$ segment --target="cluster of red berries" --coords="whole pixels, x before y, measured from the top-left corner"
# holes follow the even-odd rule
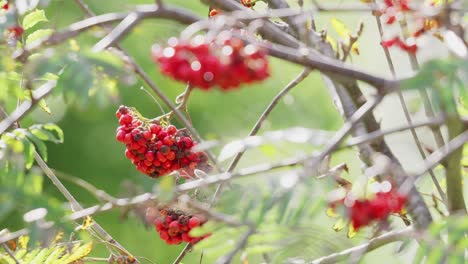
[[[383,12],[386,16],[386,23],[388,24],[392,24],[396,21],[396,17],[399,12],[407,12],[412,10],[409,5],[408,0],[384,0],[384,7]]]
[[[400,37],[395,37],[391,39],[384,41],[381,42],[381,45],[386,48],[389,48],[393,46],[397,46],[401,49],[410,53],[416,53],[418,47],[417,46],[415,42],[415,39],[413,38],[408,39],[406,42],[400,39]]]
[[[126,145],[125,155],[136,167],[139,171],[149,176],[154,178],[166,175],[174,171],[179,170],[182,176],[186,178],[193,176],[194,170],[199,169],[206,171],[210,168],[207,162],[208,158],[204,152],[192,152],[195,143],[185,129],[178,130],[174,125],[162,125],[160,121],[156,120],[149,120],[144,118],[134,109],[124,106],[120,106],[116,113],[120,125],[117,129],[116,139]]]
[[[382,46],[387,48],[392,47],[398,47],[406,52],[415,54],[418,49],[416,42],[417,39],[425,33],[430,31],[430,30],[439,28],[440,24],[437,17],[433,18],[427,18],[415,15],[411,16],[407,16],[407,18],[412,20],[410,24],[414,24],[414,28],[411,32],[411,37],[405,40],[397,36],[387,40],[381,42]],[[378,12],[382,17],[386,24],[390,25],[395,23],[397,19],[402,13],[414,11],[410,5],[409,0],[384,0],[384,6],[382,10]],[[435,1],[431,1],[429,6],[434,6],[436,5]],[[434,36],[440,39],[440,36],[435,33]]]
[[[387,192],[376,192],[374,196],[370,199],[356,200],[349,195],[345,198],[331,203],[330,207],[334,209],[339,205],[344,205],[346,209],[345,211],[349,218],[353,228],[357,230],[362,227],[370,224],[374,221],[384,221],[391,213],[400,213],[405,205],[407,198],[393,189]]]
[[[351,223],[356,230],[363,226],[367,226],[374,221],[382,221],[386,219],[391,213],[400,213],[402,210],[406,202],[406,197],[402,195],[395,191],[390,191],[388,192],[377,192],[372,199],[362,200],[356,200],[352,205],[348,207],[349,216],[351,221]]]
[[[208,236],[207,235],[200,237],[193,237],[189,234],[192,229],[203,225],[206,221],[202,216],[190,215],[184,213],[178,210],[168,209],[164,209],[160,211],[160,216],[155,219],[153,223],[156,229],[160,236],[167,244],[172,245],[176,245],[185,242],[189,243],[194,244],[198,242]]]
[[[9,3],[8,2],[4,4],[1,9],[2,9],[6,11],[9,9]]]
[[[269,76],[269,69],[266,51],[252,44],[247,44],[242,40],[232,36],[231,31],[223,31],[213,39],[199,35],[195,37],[190,41],[182,41],[175,38],[168,39],[169,46],[164,48],[157,45],[153,46],[152,53],[152,57],[155,62],[159,63],[162,73],[182,82],[187,82],[194,86],[207,90],[215,86],[218,86],[225,90],[231,89],[245,83],[250,83],[263,80]]]

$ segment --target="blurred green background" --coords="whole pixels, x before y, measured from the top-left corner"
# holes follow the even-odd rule
[[[129,196],[129,189],[121,183],[128,181],[142,187],[142,191],[151,191],[155,181],[137,172],[133,165],[124,157],[124,146],[115,140],[115,130],[118,124],[114,114],[120,104],[137,107],[145,116],[154,117],[162,114],[157,104],[140,87],[148,88],[141,80],[123,70],[118,77],[119,81],[116,85],[119,95],[102,101],[97,97],[90,97],[87,101],[69,105],[61,95],[53,95],[47,101],[52,111],[51,117],[37,108],[23,124],[39,122],[57,122],[65,133],[65,143],[58,145],[49,144],[49,165],[56,170],[84,179],[114,196]],[[271,77],[267,81],[227,93],[216,90],[208,92],[195,90],[190,99],[188,107],[194,126],[205,139],[214,139],[226,142],[245,136],[274,95],[300,72],[303,68],[271,58]],[[270,116],[262,131],[281,129],[297,126],[327,130],[339,129],[342,120],[319,74],[313,73],[284,98]],[[176,246],[167,246],[152,228],[147,229],[138,218],[132,216],[122,221],[117,211],[97,215],[95,219],[131,252],[138,256],[143,256],[157,263],[172,263],[184,245]],[[150,57],[150,46],[156,42],[163,44],[170,36],[176,36],[184,28],[172,21],[153,19],[141,23],[120,43],[148,73],[156,83],[172,100],[184,91],[185,85],[171,80],[161,75]],[[352,63],[373,73],[388,76],[389,72],[379,45],[380,40],[374,18],[369,15],[345,13],[328,13],[315,15],[318,28],[329,31],[333,37],[338,38],[330,25],[330,17],[340,18],[352,31],[361,20],[366,24],[363,35],[359,42],[360,56],[353,56]],[[73,0],[52,0],[45,10],[49,19],[48,26],[59,29],[86,17]],[[412,139],[406,132],[389,137],[389,143],[410,171],[421,165],[416,162],[421,160],[414,148]],[[88,0],[84,2],[97,14],[132,10],[136,4],[151,4],[155,1],[133,0]],[[391,96],[376,111],[377,118],[382,121],[383,128],[404,124],[404,119],[397,100]],[[238,167],[250,165],[295,155],[311,148],[281,145],[278,156],[273,158],[265,152],[259,151],[248,154]],[[370,254],[365,259],[366,263],[406,263],[411,249],[397,259],[390,255],[394,247],[390,246]],[[333,157],[332,164],[346,162],[350,168],[349,178],[353,179],[361,175],[361,165],[356,156],[356,151],[341,151]],[[75,38],[81,50],[85,52],[103,36],[103,30],[94,29]],[[209,9],[198,1],[178,0],[166,0],[163,2],[190,9],[204,18]],[[76,198],[86,206],[94,205],[97,201],[88,192],[65,180],[66,185]],[[83,72],[79,65],[58,83],[65,89],[68,84],[78,88],[89,80],[77,78]],[[412,74],[406,56],[399,52],[393,53],[399,77]],[[423,119],[423,114],[416,94],[406,94],[416,119]],[[430,52],[421,51],[420,59],[425,60],[432,56],[444,55],[443,45],[428,41],[435,48]],[[321,216],[313,224],[331,232],[333,221]],[[200,256],[198,252],[187,255],[183,263],[198,263]],[[360,4],[356,1],[320,1],[331,6],[346,3]],[[434,143],[426,130],[421,130],[423,141],[429,145]],[[102,244],[92,255],[106,257],[106,251]],[[53,185],[47,182],[46,190],[61,197]],[[213,259],[206,255],[203,263],[212,263]],[[346,235],[343,231],[337,236],[346,241]],[[363,236],[353,239],[350,243],[358,243]],[[71,45],[68,41],[62,46],[65,50]],[[365,89],[366,93],[372,93],[372,89]]]

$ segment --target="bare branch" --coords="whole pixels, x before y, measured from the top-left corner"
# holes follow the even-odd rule
[[[305,79],[309,75],[311,71],[310,69],[304,69],[298,76],[284,87],[272,100],[258,119],[254,126],[251,130],[248,136],[252,136],[256,135],[272,111],[276,106],[281,99],[292,89]],[[243,151],[238,153],[233,159],[226,170],[227,174],[233,172],[238,163],[242,157],[245,151]],[[222,188],[222,184],[219,184],[212,198],[212,204],[214,204],[217,198],[220,193]]]
[[[16,264],[20,264],[19,260],[17,259],[11,250],[8,246],[7,244],[3,243],[2,242],[2,246],[7,253],[13,260]]]
[[[413,122],[404,98],[402,91],[399,89],[397,89],[397,94],[405,117],[409,125],[409,126],[413,126]],[[422,144],[414,128],[411,128],[410,131],[419,152],[422,158],[425,159],[426,157]],[[386,47],[382,46],[386,59],[388,65],[390,69],[392,76],[396,79],[396,73],[389,49]],[[429,172],[432,180],[437,189],[439,194],[445,205],[446,205],[446,196],[441,187],[433,171],[431,169]],[[378,28],[381,40],[383,41],[383,36],[384,34],[382,24],[378,15],[374,15]],[[431,127],[431,130],[434,131],[434,128]],[[373,1],[374,6],[376,1]]]
[[[246,232],[244,234],[239,241],[234,249],[230,252],[227,255],[223,256],[216,261],[216,264],[227,264],[231,263],[235,255],[246,246],[247,242],[249,237],[255,233],[255,228],[248,228],[250,229]]]
[[[409,227],[402,230],[391,231],[375,238],[371,239],[366,243],[361,245],[344,250],[338,253],[335,253],[312,261],[307,263],[314,264],[336,263],[342,260],[348,259],[352,255],[358,253],[365,252],[369,252],[382,246],[391,243],[399,241],[411,236],[413,232],[413,227]]]

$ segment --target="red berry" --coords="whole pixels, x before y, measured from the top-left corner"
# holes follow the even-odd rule
[[[201,221],[200,220],[200,219],[194,216],[191,218],[190,219],[188,224],[190,228],[194,228],[200,226]]]
[[[150,140],[152,137],[152,135],[150,131],[145,131],[143,132],[143,136],[146,140]]]
[[[24,29],[22,27],[18,26],[13,26],[8,28],[7,29],[7,30],[12,38],[17,39],[19,39],[22,35],[24,33]]]
[[[121,142],[125,142],[124,141],[126,134],[124,131],[121,130],[117,133],[116,138],[117,140]]]
[[[129,124],[131,123],[133,119],[130,115],[126,114],[124,115],[120,118],[119,123],[122,125]]]
[[[145,158],[149,161],[153,161],[154,159],[154,153],[152,151],[148,151],[145,155]]]

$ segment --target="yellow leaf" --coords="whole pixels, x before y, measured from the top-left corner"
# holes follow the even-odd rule
[[[30,238],[29,236],[22,236],[18,238],[18,243],[20,247],[20,248],[25,249],[27,248]]]
[[[75,51],[76,51],[76,52],[80,50],[80,46],[79,45],[75,39],[71,39],[69,42],[70,48],[70,50]]]
[[[357,232],[354,228],[351,223],[349,225],[347,237],[350,238],[354,237],[357,233]]]
[[[331,18],[330,20],[333,28],[343,39],[348,39],[350,35],[350,33],[348,29],[344,23],[339,20],[335,18]]]
[[[331,35],[327,34],[326,38],[326,42],[327,40],[330,44],[333,50],[336,51],[337,49],[337,45],[335,40],[331,37],[329,36]]]
[[[341,218],[333,225],[333,229],[335,232],[339,232],[340,231],[346,226],[347,222],[342,218]]]
[[[335,209],[331,207],[329,207],[328,209],[327,207],[326,214],[328,216],[334,218],[338,217],[338,214],[337,214]]]
[[[93,223],[92,217],[88,216],[86,216],[83,221],[83,225],[82,223],[81,228],[83,230],[86,230],[90,228]]]
[[[60,263],[64,263],[67,264],[72,263],[85,257],[90,253],[93,247],[93,243],[91,242],[90,242],[83,245],[78,245],[73,248],[71,253],[65,258],[67,259],[62,259],[61,258]]]
[[[64,233],[62,231],[58,231],[52,243],[53,244],[55,244],[59,242],[63,237]]]

